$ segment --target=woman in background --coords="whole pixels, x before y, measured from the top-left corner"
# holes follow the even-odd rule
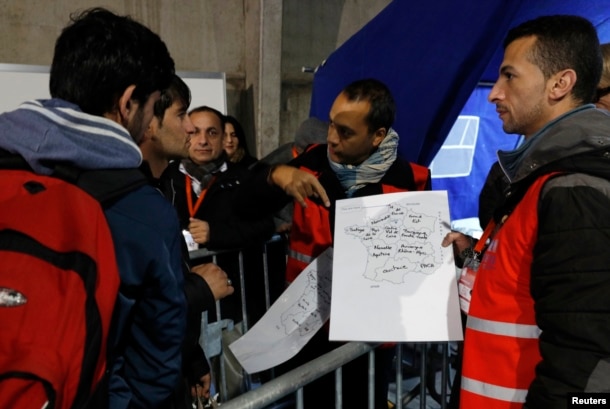
[[[225,118],[225,127],[224,129],[225,133],[223,143],[223,147],[227,155],[230,162],[247,168],[258,160],[249,153],[243,128],[236,118],[228,115]]]

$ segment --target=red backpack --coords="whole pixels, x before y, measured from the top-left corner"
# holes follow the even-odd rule
[[[120,281],[111,234],[102,207],[146,182],[138,170],[82,171],[64,167],[60,177],[43,176],[19,168],[0,159],[0,194],[0,408],[64,409],[89,407],[105,399],[103,388],[108,357],[107,340]]]

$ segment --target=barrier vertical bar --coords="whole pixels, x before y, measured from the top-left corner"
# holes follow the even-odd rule
[[[396,405],[397,409],[402,409],[403,405],[402,390],[403,377],[402,374],[402,364],[403,366],[402,357],[402,344],[398,343],[396,346],[396,394]]]
[[[427,355],[429,343],[422,343],[421,346],[421,356],[420,363],[421,361],[420,376],[420,409],[426,409],[426,384],[427,362]]]
[[[271,303],[270,286],[269,274],[268,259],[269,255],[268,254],[268,241],[263,244],[263,266],[265,297],[265,301],[266,311],[270,308]]]
[[[343,398],[342,391],[342,365],[335,370],[335,409],[342,409],[342,396]]]
[[[375,404],[375,349],[372,349],[368,354],[368,362],[369,366],[368,375],[368,409],[374,409]]]
[[[441,393],[441,408],[445,409],[447,405],[447,396],[448,374],[449,370],[448,361],[448,342],[442,344],[441,348],[442,354],[442,363],[441,382],[442,386]]]
[[[247,307],[246,300],[245,277],[243,261],[243,251],[239,250],[238,254],[239,272],[239,276],[241,287],[240,295],[242,311],[242,333],[246,333],[249,329],[248,322]]]
[[[304,391],[302,387],[296,391],[296,397],[297,409],[304,409]]]
[[[222,336],[221,339],[221,346],[220,353],[218,357],[220,372],[220,394],[223,400],[227,400],[228,393],[227,380],[226,369],[223,355],[224,355],[222,348]],[[216,307],[216,317],[218,323],[222,320],[221,315],[221,309],[220,302],[218,299],[215,303]],[[212,257],[212,262],[217,265],[217,256],[215,253]]]

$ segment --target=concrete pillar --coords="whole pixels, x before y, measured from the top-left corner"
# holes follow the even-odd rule
[[[254,119],[254,128],[256,136],[256,156],[261,158],[278,146],[280,129],[281,89],[282,26],[282,8],[283,0],[247,0],[245,18],[246,34],[246,84],[247,92],[251,93],[253,104],[252,110]]]

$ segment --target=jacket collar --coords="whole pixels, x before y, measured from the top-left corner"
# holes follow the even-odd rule
[[[511,183],[515,183],[526,178],[531,174],[541,169],[566,158],[602,149],[610,149],[610,113],[596,109],[593,104],[587,104],[570,111],[550,122],[515,150],[511,151],[498,151],[498,157],[500,165]]]

